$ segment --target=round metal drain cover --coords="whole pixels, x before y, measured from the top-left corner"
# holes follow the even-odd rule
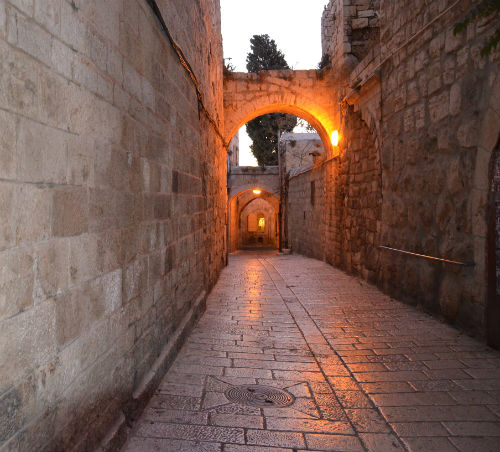
[[[225,393],[226,398],[232,402],[239,403],[256,407],[263,407],[278,408],[290,406],[295,401],[294,396],[285,390],[263,385],[242,385],[240,386],[234,386],[226,390]]]

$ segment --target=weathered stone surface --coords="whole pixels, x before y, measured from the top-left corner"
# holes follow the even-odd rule
[[[294,449],[360,451],[403,451],[405,444],[421,438],[437,444],[442,440],[455,443],[475,434],[475,448],[498,445],[498,418],[486,407],[497,408],[498,402],[486,390],[476,391],[459,387],[455,381],[487,385],[493,376],[498,376],[498,353],[423,313],[383,294],[376,288],[322,262],[296,255],[277,255],[273,252],[240,252],[230,255],[228,265],[207,301],[207,310],[179,354],[144,413],[133,426],[124,451],[144,450],[161,445],[167,450],[181,439],[199,442],[191,450],[209,450],[216,443],[222,450],[256,452]],[[260,409],[230,400],[224,394],[231,386],[257,384],[281,388],[295,395],[295,402],[285,408],[272,407]],[[473,420],[463,420],[469,409]],[[261,378],[270,368],[273,375]],[[236,371],[241,377],[228,377]],[[468,354],[477,358],[468,361]]]
[[[0,0],[0,354],[1,364],[0,393],[9,413],[5,423],[5,409],[0,416],[0,450],[94,450],[173,335],[199,294],[213,285],[224,262],[225,158],[223,144],[204,114],[199,117],[198,102],[194,85],[164,36],[146,3],[134,0],[113,2]],[[198,78],[208,112],[222,128],[222,89],[220,15],[215,2],[206,0],[193,12],[168,1],[159,3],[163,13]],[[175,170],[183,175],[181,190],[173,194],[171,176]],[[37,393],[15,399],[10,395],[31,385]],[[185,27],[195,31],[186,36]]]

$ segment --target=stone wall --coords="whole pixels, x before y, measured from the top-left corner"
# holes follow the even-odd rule
[[[299,133],[287,132],[282,134],[281,139],[282,146],[284,150],[284,167],[286,171],[298,170],[301,168],[310,167],[319,159],[325,159],[325,151],[320,138],[318,134],[314,133]]]
[[[322,27],[321,34],[323,54],[334,70],[342,70],[345,77],[355,64],[365,58],[371,49],[379,44],[380,34],[380,23],[379,18],[380,0],[349,0],[341,2],[337,0],[330,0],[326,6],[322,18]]]
[[[470,267],[436,263],[432,261],[383,251],[379,273],[381,286],[394,296],[422,306],[473,332],[484,335],[486,287],[486,210],[489,157],[498,139],[498,112],[500,108],[498,71],[499,49],[489,57],[481,58],[480,48],[498,20],[494,17],[470,25],[464,33],[453,36],[453,26],[473,7],[473,2],[416,2],[412,8],[404,8],[405,1],[382,2],[381,55],[385,61],[381,68],[381,131],[383,178],[383,201],[381,243],[396,248],[458,261],[475,263]],[[492,99],[496,99],[496,111],[490,108]]]
[[[224,147],[204,114],[199,112],[195,89],[146,3],[138,0],[0,0],[0,435],[0,450],[93,450],[113,422],[136,408],[179,344],[181,320],[190,321],[203,306],[203,293],[211,289],[224,262],[226,157]],[[218,0],[199,0],[195,6],[179,0],[161,0],[158,5],[195,72],[208,110],[222,128],[222,56]]]
[[[363,3],[365,9],[356,9],[356,13],[369,10],[371,2],[333,1],[325,9],[323,20],[323,50],[333,57],[333,65],[350,71],[340,84],[344,105],[340,126],[342,137],[338,164],[328,162],[291,180],[289,188],[291,229],[290,237],[295,250],[324,259],[375,282],[394,297],[422,307],[475,334],[485,336],[486,298],[487,201],[489,186],[488,165],[500,132],[500,78],[498,74],[499,48],[486,58],[480,57],[480,49],[494,30],[498,16],[470,24],[464,33],[454,36],[453,25],[465,17],[473,6],[473,1],[412,2],[411,8],[403,1],[373,3],[374,18],[379,15],[380,38],[362,60],[345,44],[353,41],[348,25],[356,5]],[[473,264],[469,266],[444,263],[378,248],[380,244],[401,250]],[[307,205],[311,182],[329,200],[317,208]],[[317,244],[313,234],[323,237]]]
[[[357,113],[349,108],[344,117],[344,134],[339,156],[318,165],[309,170],[290,178],[288,189],[288,232],[293,251],[324,260],[351,273],[360,275],[371,281],[375,281],[379,254],[378,245],[378,233],[380,229],[381,203],[381,177],[379,153],[375,146],[373,135]]]

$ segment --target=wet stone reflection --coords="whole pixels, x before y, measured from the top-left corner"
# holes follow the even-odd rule
[[[499,445],[498,384],[500,377],[498,353],[411,307],[391,299],[372,286],[318,261],[295,255],[280,255],[273,252],[239,252],[230,256],[230,262],[209,297],[207,310],[190,336],[136,425],[123,451],[168,451],[185,452],[210,451],[279,452],[340,450],[353,451],[458,450],[497,450]]]

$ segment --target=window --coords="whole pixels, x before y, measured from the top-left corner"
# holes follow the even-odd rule
[[[260,214],[256,217],[258,217],[258,229],[257,227],[258,232],[265,232],[265,225],[266,223],[265,218],[263,214]]]

